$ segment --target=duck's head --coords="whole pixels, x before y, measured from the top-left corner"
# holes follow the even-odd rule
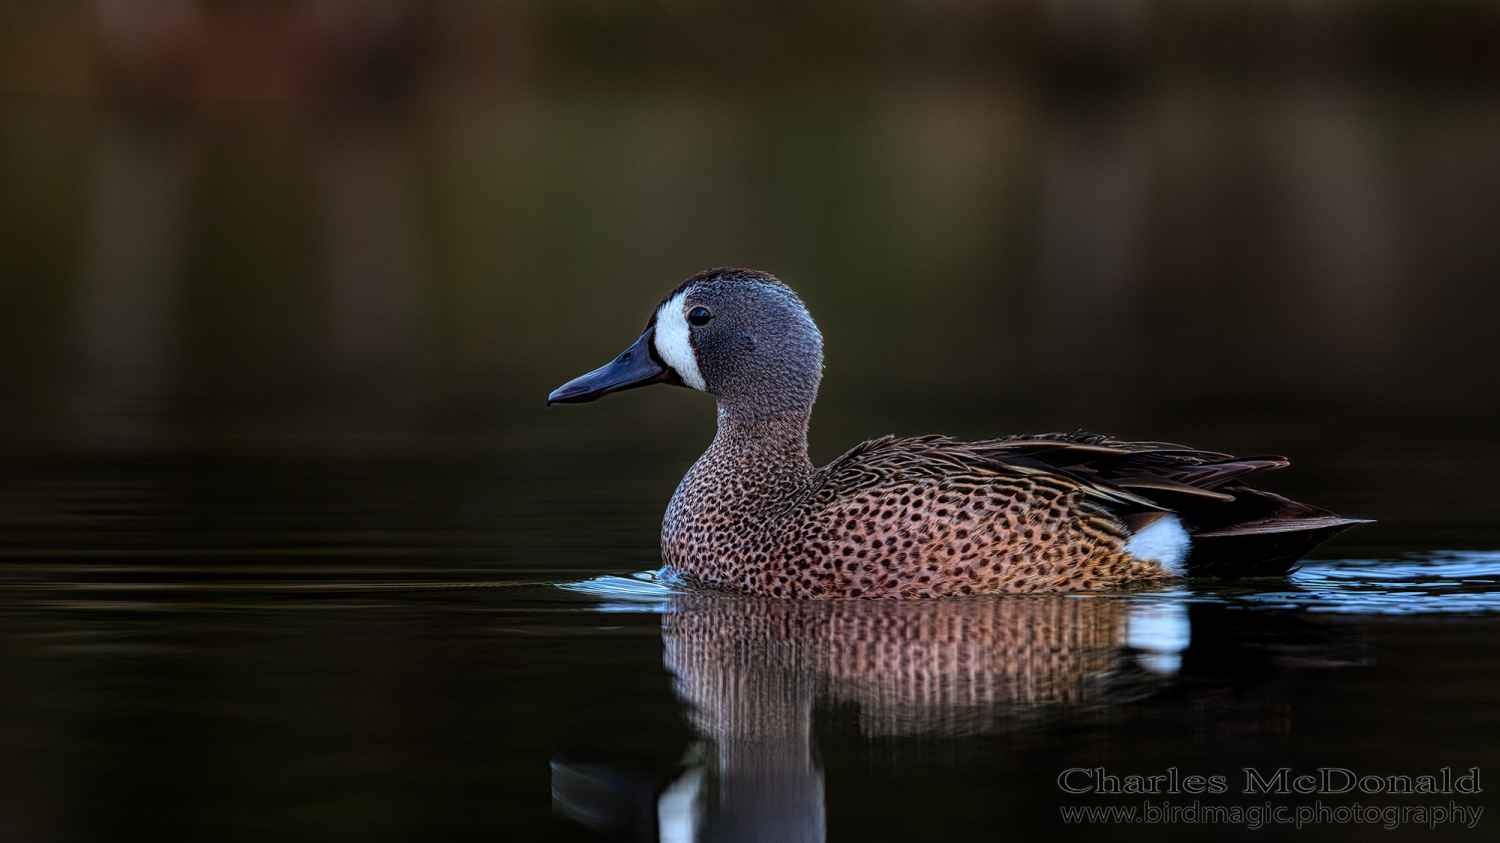
[[[715,395],[724,411],[747,418],[770,417],[809,409],[815,399],[822,372],[822,338],[809,313],[794,292],[768,273],[743,269],[722,268],[700,272],[666,295],[651,317],[643,334],[632,346],[608,364],[552,391],[547,403],[585,403],[615,392],[656,383],[684,386]]]

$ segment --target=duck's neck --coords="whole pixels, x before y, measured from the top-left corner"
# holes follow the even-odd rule
[[[798,411],[770,416],[746,417],[721,404],[718,415],[718,428],[713,442],[688,474],[699,481],[710,483],[721,501],[734,501],[752,512],[773,511],[807,484],[813,468],[809,455],[807,435],[810,411]]]
[[[712,444],[684,476],[666,512],[662,536],[664,554],[668,563],[707,581],[729,581],[739,577],[744,555],[767,551],[773,519],[806,488],[813,471],[807,448],[808,412],[783,413],[769,416],[746,417],[720,405],[718,430]]]

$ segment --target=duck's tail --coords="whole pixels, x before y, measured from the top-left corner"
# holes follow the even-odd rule
[[[1246,577],[1285,575],[1307,553],[1319,544],[1351,526],[1370,522],[1363,519],[1344,518],[1326,510],[1294,501],[1272,493],[1239,484],[1229,484],[1215,490],[1233,496],[1233,501],[1189,505],[1179,512],[1190,534],[1190,545],[1184,567],[1186,576]]]
[[[1160,442],[1127,442],[1100,435],[1077,433],[1018,437],[975,443],[970,447],[999,463],[1061,474],[1089,487],[1126,493],[1105,502],[1133,533],[1131,553],[1162,562],[1172,573],[1184,576],[1250,577],[1283,575],[1317,545],[1349,527],[1368,521],[1341,517],[1332,512],[1245,485],[1248,478],[1288,466],[1288,460],[1280,456],[1238,457]]]

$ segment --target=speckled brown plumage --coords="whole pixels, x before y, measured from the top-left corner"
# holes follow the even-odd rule
[[[1281,457],[1240,458],[1163,443],[1127,442],[1090,434],[1052,434],[961,443],[943,437],[881,438],[858,446],[820,470],[808,460],[807,427],[822,372],[822,338],[799,298],[771,275],[749,270],[723,269],[701,272],[667,294],[637,344],[610,364],[555,391],[550,401],[578,402],[647,383],[691,385],[717,397],[720,423],[712,445],[687,473],[667,508],[662,531],[663,560],[686,580],[701,586],[776,597],[810,598],[927,597],[1024,592],[1098,590],[1182,573],[1281,574],[1314,544],[1357,522],[1242,485],[1243,478],[1288,464]],[[1131,538],[1166,514],[1193,535],[1191,557],[1159,561],[1129,552]]]
[[[962,444],[938,437],[878,440],[865,443],[817,472],[796,455],[765,446],[764,439],[732,430],[719,438],[687,476],[670,504],[664,523],[663,546],[666,562],[700,584],[765,595],[792,597],[926,597],[1015,592],[1091,590],[1168,575],[1161,565],[1123,552],[1130,533],[1106,504],[1144,504],[1136,496],[1054,474],[1010,465],[995,457],[996,443]]]

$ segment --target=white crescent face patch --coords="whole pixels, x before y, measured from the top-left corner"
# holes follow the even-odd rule
[[[658,312],[654,340],[657,353],[681,378],[685,384],[699,391],[705,391],[705,383],[700,373],[690,339],[690,327],[684,311],[685,290],[662,304]]]

